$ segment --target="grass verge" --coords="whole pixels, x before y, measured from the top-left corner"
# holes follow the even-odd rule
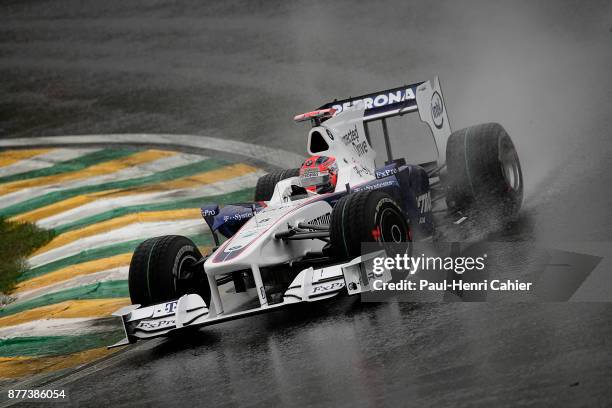
[[[9,221],[0,217],[0,294],[9,294],[14,287],[19,277],[27,268],[26,257],[37,249],[50,241],[55,234],[51,231],[44,230],[31,223],[15,222]]]

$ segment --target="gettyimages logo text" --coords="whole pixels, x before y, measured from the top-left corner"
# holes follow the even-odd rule
[[[424,253],[419,256],[410,256],[407,254],[398,254],[393,257],[376,257],[373,261],[373,273],[378,277],[382,276],[385,270],[392,270],[407,271],[411,274],[415,274],[418,271],[452,271],[458,274],[462,274],[467,271],[481,271],[486,267],[485,262],[487,255],[486,253],[481,256],[475,257],[468,256],[464,257],[456,257],[426,256]]]

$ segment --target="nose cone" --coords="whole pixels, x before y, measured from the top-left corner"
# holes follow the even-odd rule
[[[286,241],[274,238],[275,233],[288,230],[288,226],[294,226],[301,222],[310,222],[323,216],[330,216],[332,208],[325,200],[327,196],[321,195],[273,208],[268,207],[247,222],[233,237],[229,239],[206,260],[204,267],[207,274],[214,275],[248,269],[254,264],[261,266],[278,265],[302,257],[307,253],[320,251],[325,242],[311,239]]]
[[[232,270],[236,270],[244,268],[249,268],[251,263],[259,261],[254,253],[258,251],[270,238],[273,232],[273,225],[286,214],[292,210],[292,208],[272,208],[268,207],[246,222],[238,232],[219,247],[212,256],[208,258],[204,265],[206,272],[215,274],[228,272],[228,268]]]

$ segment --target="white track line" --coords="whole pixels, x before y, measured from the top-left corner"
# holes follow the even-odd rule
[[[82,275],[46,286],[33,289],[28,291],[18,292],[15,295],[16,299],[15,304],[32,299],[36,297],[83,286],[106,281],[127,280],[128,276],[129,266],[123,266],[90,274]]]
[[[96,333],[112,331],[117,329],[117,325],[112,324],[108,318],[98,319],[87,318],[70,318],[42,319],[11,326],[0,328],[0,339],[4,339],[20,337],[49,336],[55,336]]]
[[[206,159],[206,157],[197,155],[187,154],[177,154],[172,156],[163,158],[110,173],[97,176],[53,184],[21,189],[12,193],[0,196],[0,209],[37,197],[50,193],[60,191],[91,185],[95,185],[109,182],[122,181],[142,177],[150,176],[156,173],[197,162]]]
[[[257,159],[266,163],[283,168],[290,168],[299,167],[305,158],[301,155],[274,148],[237,141],[204,136],[190,135],[155,134],[108,134],[106,135],[89,135],[19,138],[0,140],[0,147],[30,146],[37,145],[80,144],[137,144],[176,145],[184,147],[192,147],[227,152]]]
[[[4,177],[34,170],[42,169],[50,167],[60,162],[67,161],[91,153],[101,149],[95,148],[58,148],[51,151],[34,156],[28,159],[24,159],[10,165],[4,167],[0,167],[0,177]]]
[[[67,257],[77,254],[83,251],[96,248],[139,239],[144,241],[145,239],[156,236],[177,234],[184,235],[193,235],[203,233],[207,233],[209,230],[202,218],[192,219],[172,221],[136,223],[104,233],[83,238],[79,240],[32,257],[27,261],[32,268]]]
[[[161,203],[198,197],[212,196],[234,192],[245,188],[252,187],[256,184],[258,178],[266,173],[262,171],[257,171],[245,175],[205,185],[189,188],[155,192],[128,195],[109,198],[101,198],[97,200],[52,216],[39,220],[36,224],[43,228],[53,228],[85,218],[116,209],[126,207],[154,203]]]

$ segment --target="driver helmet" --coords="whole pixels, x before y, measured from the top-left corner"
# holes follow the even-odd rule
[[[333,192],[335,189],[337,181],[338,167],[335,157],[329,156],[312,156],[305,161],[300,169],[300,174],[299,174],[302,186],[309,191],[319,193],[319,194]]]

